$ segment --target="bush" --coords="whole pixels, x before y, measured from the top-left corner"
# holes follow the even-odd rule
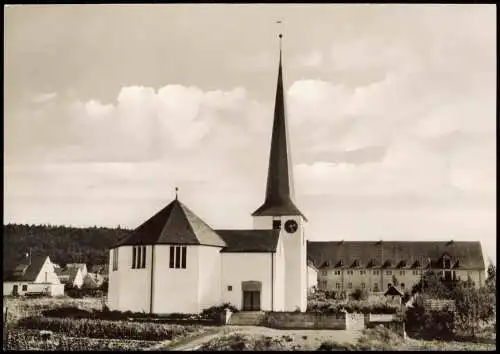
[[[317,350],[320,351],[336,351],[343,350],[347,351],[354,350],[354,346],[350,344],[346,343],[340,343],[332,341],[324,341]]]
[[[122,321],[110,321],[84,318],[80,319],[58,318],[30,317],[21,319],[18,323],[19,327],[32,330],[47,330],[65,334],[72,337],[104,338],[113,339],[146,340],[152,341],[169,340],[183,336],[200,328],[199,326],[187,326],[152,323],[133,323]]]
[[[453,338],[454,332],[454,313],[447,310],[440,310],[434,311],[426,307],[420,300],[415,302],[414,306],[410,308],[406,311],[406,317],[405,319],[406,329],[408,333],[423,339],[438,339],[449,340]]]
[[[369,295],[367,291],[364,289],[356,288],[354,291],[351,295],[352,299],[359,301],[362,300],[367,300]]]
[[[223,304],[218,306],[214,306],[204,309],[200,315],[202,318],[213,319],[219,319],[220,315],[225,312],[225,309],[229,309],[232,313],[238,312],[238,309],[229,303],[225,303]]]
[[[359,300],[361,301],[352,300],[346,303],[332,300],[318,301],[309,301],[307,309],[307,312],[328,313],[338,313],[343,309],[350,313],[354,312],[361,313],[384,314],[393,314],[401,312],[401,306],[393,303],[389,300],[384,298],[379,300]]]

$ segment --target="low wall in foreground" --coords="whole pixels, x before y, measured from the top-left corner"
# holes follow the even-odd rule
[[[346,330],[346,313],[330,314],[295,312],[272,312],[267,314],[267,326],[280,329],[327,329]]]

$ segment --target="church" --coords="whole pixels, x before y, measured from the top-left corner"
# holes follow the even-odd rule
[[[471,278],[478,287],[485,280],[485,267],[480,243],[451,241],[439,242],[425,242],[403,241],[399,242],[341,241],[312,242],[307,240],[304,231],[307,219],[294,202],[292,172],[286,124],[281,49],[280,53],[266,192],[263,204],[252,213],[254,229],[242,230],[233,229],[223,230],[212,228],[177,198],[134,230],[130,236],[109,249],[109,268],[108,307],[112,310],[165,314],[170,313],[198,313],[208,307],[229,303],[242,311],[306,311],[308,289],[314,286],[325,289],[349,292],[359,288],[374,293],[382,292],[394,286],[404,291],[420,280],[422,273],[429,268],[445,276]]]

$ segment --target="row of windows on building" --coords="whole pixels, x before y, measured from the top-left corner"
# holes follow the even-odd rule
[[[347,270],[346,272],[345,270],[346,275],[357,275],[357,271],[351,270]],[[369,274],[370,271],[363,270],[359,270],[359,275],[365,275]],[[413,270],[411,274],[417,276],[421,274],[421,271],[417,270]],[[385,273],[387,276],[393,275],[393,271],[391,270],[386,270]],[[404,276],[406,275],[406,271],[404,270],[400,270],[399,273],[400,276]],[[381,271],[377,270],[373,270],[372,273],[374,275],[379,275]],[[341,270],[335,270],[333,275],[341,275]],[[323,272],[322,270],[322,275],[325,276],[329,273],[325,269]],[[397,272],[395,271],[394,271],[395,274]]]
[[[169,267],[173,269],[186,269],[187,253],[186,246],[170,246],[170,250]],[[146,260],[147,256],[146,251],[146,246],[132,246],[132,260],[131,269],[141,269],[146,268]],[[118,248],[114,248],[112,254],[112,270],[114,271],[118,270]]]
[[[326,289],[328,284],[326,280],[319,281],[319,284],[318,284],[320,288]],[[379,286],[377,282],[375,282],[371,285],[373,285],[373,289],[374,293],[379,291]],[[343,288],[342,287],[341,283],[337,282],[336,284],[335,282],[335,289],[339,290]],[[347,289],[353,289],[353,285],[350,281],[348,284],[347,282]],[[366,284],[367,283],[363,282],[360,285],[361,289],[366,289]],[[401,290],[405,290],[405,283],[401,283],[399,286]],[[390,283],[387,284],[387,289],[389,289],[393,285]]]

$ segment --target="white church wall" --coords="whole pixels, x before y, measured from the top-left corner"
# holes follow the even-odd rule
[[[211,306],[222,304],[222,285],[221,278],[222,274],[221,269],[222,265],[221,258],[220,247],[201,246],[197,246],[199,254],[199,307],[200,311]]]
[[[240,310],[242,307],[243,299],[242,282],[247,281],[259,281],[262,283],[261,296],[261,309],[264,311],[271,311],[271,257],[272,253],[221,253],[222,257],[222,277],[223,281],[222,288],[222,292],[223,302],[229,302]]]
[[[149,291],[150,279],[149,275],[151,264],[151,246],[147,246],[146,253],[146,268],[140,269],[132,269],[132,246],[122,246],[118,248],[118,269],[113,271],[112,262],[112,258],[113,250],[110,250],[110,268],[108,291],[108,307],[112,310],[140,312],[149,312]]]
[[[170,245],[156,245],[154,259],[155,259],[154,280],[153,312],[158,314],[177,313],[199,313],[199,271],[200,267],[199,254],[200,246],[186,246],[186,269],[180,269],[170,268]]]
[[[253,219],[253,227],[255,230],[259,230],[272,229],[272,225],[273,217],[271,216],[254,216]]]
[[[303,220],[301,216],[282,216],[282,229],[281,236],[284,240],[285,264],[285,286],[286,292],[285,297],[286,311],[294,311],[300,308],[300,311],[305,311],[307,307],[307,272],[306,249],[306,241],[304,233]],[[294,234],[289,234],[285,229],[285,221],[294,219],[298,225],[298,229]]]
[[[274,259],[274,265],[275,275],[273,280],[274,284],[274,292],[273,311],[285,311],[285,263],[284,246],[283,239],[284,238],[280,237],[277,244],[276,253],[273,255]]]

